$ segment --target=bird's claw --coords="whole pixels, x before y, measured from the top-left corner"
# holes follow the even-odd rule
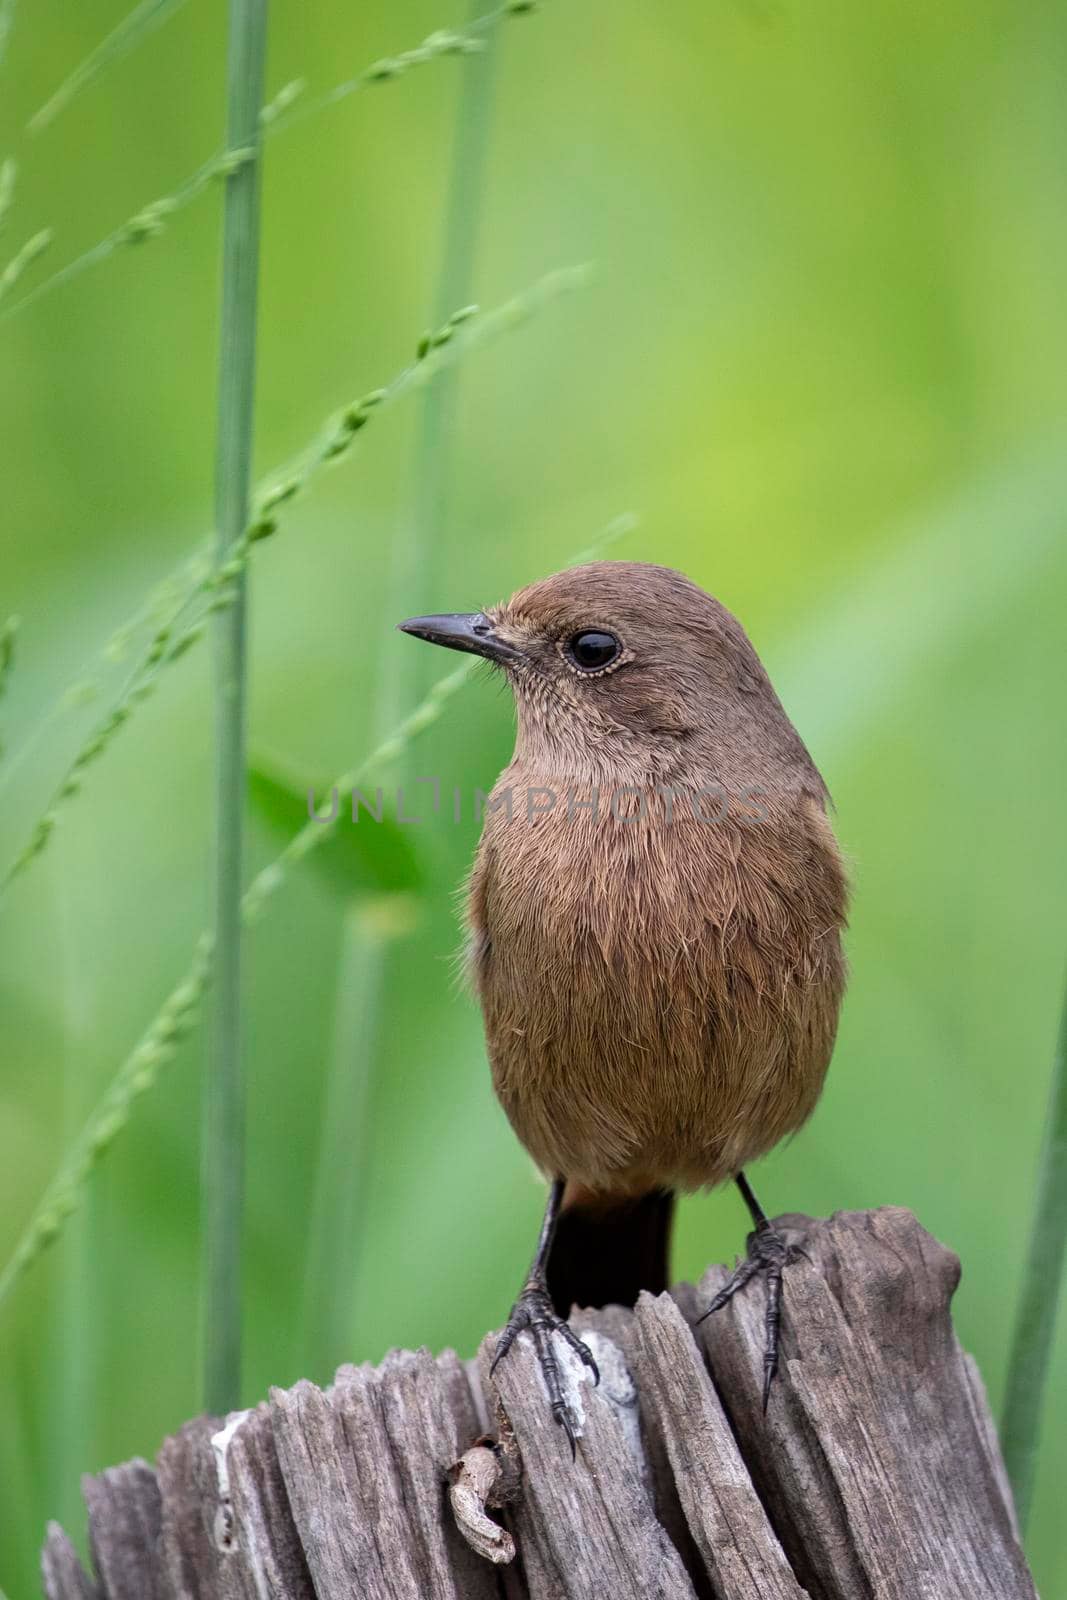
[[[576,1435],[573,1414],[565,1398],[559,1363],[552,1345],[552,1334],[559,1334],[569,1347],[592,1372],[595,1384],[599,1384],[599,1370],[591,1351],[572,1329],[567,1321],[556,1313],[543,1280],[534,1277],[526,1284],[512,1310],[499,1338],[490,1367],[491,1376],[508,1353],[520,1332],[529,1331],[533,1338],[539,1363],[548,1394],[553,1419],[564,1431],[571,1447],[572,1460],[576,1457]]]
[[[747,1237],[747,1253],[697,1321],[702,1322],[725,1305],[756,1276],[765,1277],[767,1287],[767,1300],[764,1325],[765,1331],[762,1402],[763,1410],[766,1415],[772,1386],[778,1369],[783,1281],[784,1269],[799,1258],[810,1259],[800,1246],[789,1241],[785,1235],[766,1222],[755,1228]]]

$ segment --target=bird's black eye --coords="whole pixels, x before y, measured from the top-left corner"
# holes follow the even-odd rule
[[[621,651],[620,642],[612,633],[596,630],[583,630],[568,640],[567,651],[574,664],[586,671],[593,671],[604,668],[616,660]]]

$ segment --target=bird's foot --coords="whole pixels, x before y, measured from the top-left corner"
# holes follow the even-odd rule
[[[595,1383],[599,1383],[599,1373],[596,1362],[589,1348],[554,1310],[543,1277],[533,1276],[527,1282],[512,1309],[507,1323],[499,1337],[490,1369],[491,1375],[507,1354],[519,1333],[528,1330],[532,1336],[555,1422],[564,1429],[574,1458],[576,1454],[575,1419],[565,1397],[561,1371],[552,1340],[553,1333],[560,1335],[568,1346],[593,1373]]]
[[[767,1298],[764,1325],[765,1332],[763,1365],[764,1371],[762,1403],[766,1414],[772,1386],[778,1369],[783,1279],[784,1269],[804,1253],[800,1247],[788,1241],[783,1233],[765,1221],[758,1224],[747,1237],[747,1254],[715,1296],[706,1311],[697,1319],[700,1323],[724,1306],[756,1276],[765,1278]]]

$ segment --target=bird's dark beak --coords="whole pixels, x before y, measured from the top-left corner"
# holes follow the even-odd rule
[[[410,635],[447,648],[480,655],[492,661],[503,663],[517,658],[518,652],[495,634],[488,618],[482,612],[471,614],[444,614],[415,617],[397,624],[399,630]]]

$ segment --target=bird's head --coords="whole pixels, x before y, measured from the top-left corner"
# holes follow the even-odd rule
[[[570,568],[520,590],[507,602],[484,611],[415,617],[399,624],[400,630],[439,645],[480,655],[504,671],[511,683],[519,712],[519,751],[579,767],[605,759],[630,768],[663,773],[690,759],[743,774],[805,753],[743,628],[727,609],[678,571],[656,565],[608,560]]]

